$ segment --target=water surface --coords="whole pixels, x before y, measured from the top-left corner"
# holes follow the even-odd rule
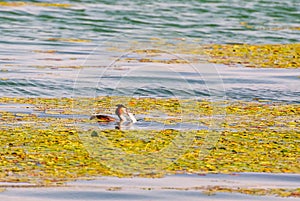
[[[68,183],[66,187],[52,188],[34,188],[26,187],[25,183],[23,188],[9,188],[4,192],[0,193],[0,198],[7,201],[14,200],[41,200],[45,201],[60,200],[64,201],[85,200],[108,200],[112,201],[119,200],[194,200],[204,200],[217,201],[229,200],[236,201],[255,200],[278,201],[299,200],[298,198],[288,197],[289,198],[270,196],[260,196],[248,195],[237,193],[224,193],[218,192],[212,195],[208,195],[199,190],[193,188],[203,188],[211,186],[217,186],[229,188],[258,188],[262,189],[277,188],[299,188],[299,175],[295,174],[276,174],[254,173],[242,173],[240,174],[226,175],[222,174],[194,175],[175,175],[162,178],[127,178],[101,177],[95,180],[85,181],[80,181]]]
[[[155,1],[147,2],[139,0],[129,1],[97,1],[90,0],[72,1],[64,0],[50,2],[68,4],[68,7],[48,6],[41,4],[29,4],[37,1],[26,1],[27,4],[20,6],[6,6],[0,5],[0,78],[0,96],[34,96],[58,97],[75,95],[82,96],[108,95],[112,94],[161,97],[192,97],[217,99],[224,96],[224,90],[228,99],[239,99],[250,100],[254,98],[260,98],[290,102],[299,102],[299,70],[255,69],[235,68],[229,69],[218,66],[210,71],[204,70],[205,66],[197,66],[197,70],[189,68],[184,72],[185,66],[175,66],[173,70],[171,65],[163,66],[152,64],[137,64],[137,68],[133,72],[134,64],[128,65],[129,71],[107,71],[103,73],[102,69],[108,66],[123,53],[107,50],[112,46],[116,48],[128,45],[135,46],[135,42],[139,43],[167,39],[171,43],[180,43],[182,39],[187,43],[201,44],[218,43],[249,43],[254,44],[277,43],[296,43],[300,41],[299,21],[300,17],[300,2],[296,0],[276,1],[268,0],[264,1],[256,0],[250,2],[233,0],[229,1],[215,1],[193,0],[188,2],[176,1]],[[96,67],[78,71],[79,66]],[[168,51],[168,47],[162,45],[156,48]],[[209,83],[212,76],[217,85]],[[58,67],[70,67],[64,69]]]

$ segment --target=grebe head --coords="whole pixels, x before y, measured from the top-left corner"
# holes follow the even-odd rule
[[[115,112],[117,116],[118,116],[121,121],[126,121],[126,119],[125,115],[128,115],[127,108],[122,104],[118,104]]]

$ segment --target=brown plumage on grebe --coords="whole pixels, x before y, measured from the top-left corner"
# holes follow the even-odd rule
[[[116,120],[115,118],[107,115],[95,114],[96,115],[92,115],[90,118],[90,120],[92,120],[96,118],[99,122],[115,122]]]

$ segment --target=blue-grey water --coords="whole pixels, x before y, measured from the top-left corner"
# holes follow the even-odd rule
[[[213,194],[209,195],[200,189],[212,187],[220,187],[236,189],[238,188],[247,189],[286,189],[294,189],[299,188],[299,174],[277,174],[255,173],[243,173],[234,175],[214,174],[209,174],[200,176],[196,175],[174,175],[161,178],[127,178],[101,177],[95,180],[71,182],[64,187],[56,188],[55,187],[41,188],[31,187],[26,184],[16,184],[0,183],[1,186],[12,186],[16,185],[20,188],[13,188],[9,187],[6,191],[0,193],[0,199],[7,201],[28,201],[37,201],[41,200],[46,201],[52,201],[99,200],[115,201],[128,200],[151,200],[155,201],[166,200],[173,200],[178,201],[189,200],[222,201],[226,200],[235,201],[289,201],[300,200],[296,197],[280,197],[272,195],[264,196],[235,193],[217,192]]]
[[[277,43],[281,44],[290,43],[300,43],[300,1],[296,0],[264,0],[245,1],[231,0],[209,1],[203,0],[181,1],[143,1],[139,0],[109,1],[96,1],[90,0],[64,1],[31,1],[18,5],[0,3],[0,95],[20,97],[26,96],[39,97],[37,96],[57,97],[116,95],[163,97],[190,97],[220,99],[250,100],[254,98],[288,102],[299,102],[300,88],[300,71],[296,69],[252,69],[201,64],[191,65],[180,65],[149,63],[127,63],[123,61],[113,63],[122,53],[117,49],[126,46],[137,49],[144,48],[152,48],[144,44],[155,44],[156,48],[168,51],[168,47],[164,46],[162,41],[166,40],[175,44],[182,43],[205,44],[247,43],[254,44]],[[57,5],[46,5],[41,2],[58,3]],[[127,54],[125,58],[130,58],[135,55]],[[66,7],[58,6],[66,3]],[[186,54],[178,56],[186,58]]]

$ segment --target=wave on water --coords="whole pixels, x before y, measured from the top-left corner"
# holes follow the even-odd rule
[[[272,43],[282,44],[299,42],[299,23],[300,2],[295,0],[279,1],[265,1],[255,0],[250,2],[236,1],[191,1],[187,2],[179,1],[161,1],[145,2],[137,0],[131,1],[75,1],[63,0],[56,4],[38,3],[34,1],[29,1],[18,3],[8,2],[0,4],[0,54],[0,76],[1,96],[46,96],[50,97],[71,96],[104,96],[108,95],[164,97],[180,97],[213,98],[214,94],[225,92],[227,99],[235,99],[251,100],[255,98],[279,101],[299,103],[299,81],[299,70],[278,71],[274,69],[267,71],[258,69],[251,71],[245,68],[222,69],[217,67],[225,89],[218,88],[214,91],[209,88],[209,80],[202,77],[194,72],[188,72],[183,66],[177,74],[166,71],[164,76],[149,64],[147,72],[143,72],[144,77],[124,76],[127,71],[111,74],[98,74],[99,70],[91,68],[91,72],[82,75],[78,69],[82,67],[88,67],[101,68],[110,64],[111,58],[117,59],[123,44],[138,48],[137,42],[148,42],[167,50],[162,41],[172,39],[170,44],[185,42],[188,48],[189,41],[198,44],[235,44],[248,43],[261,44]],[[89,57],[98,49],[104,48],[94,58]],[[128,64],[130,69],[145,64],[141,63],[136,64]],[[115,83],[121,81],[121,86]],[[108,47],[114,49],[109,52]],[[165,62],[165,58],[158,58]]]

